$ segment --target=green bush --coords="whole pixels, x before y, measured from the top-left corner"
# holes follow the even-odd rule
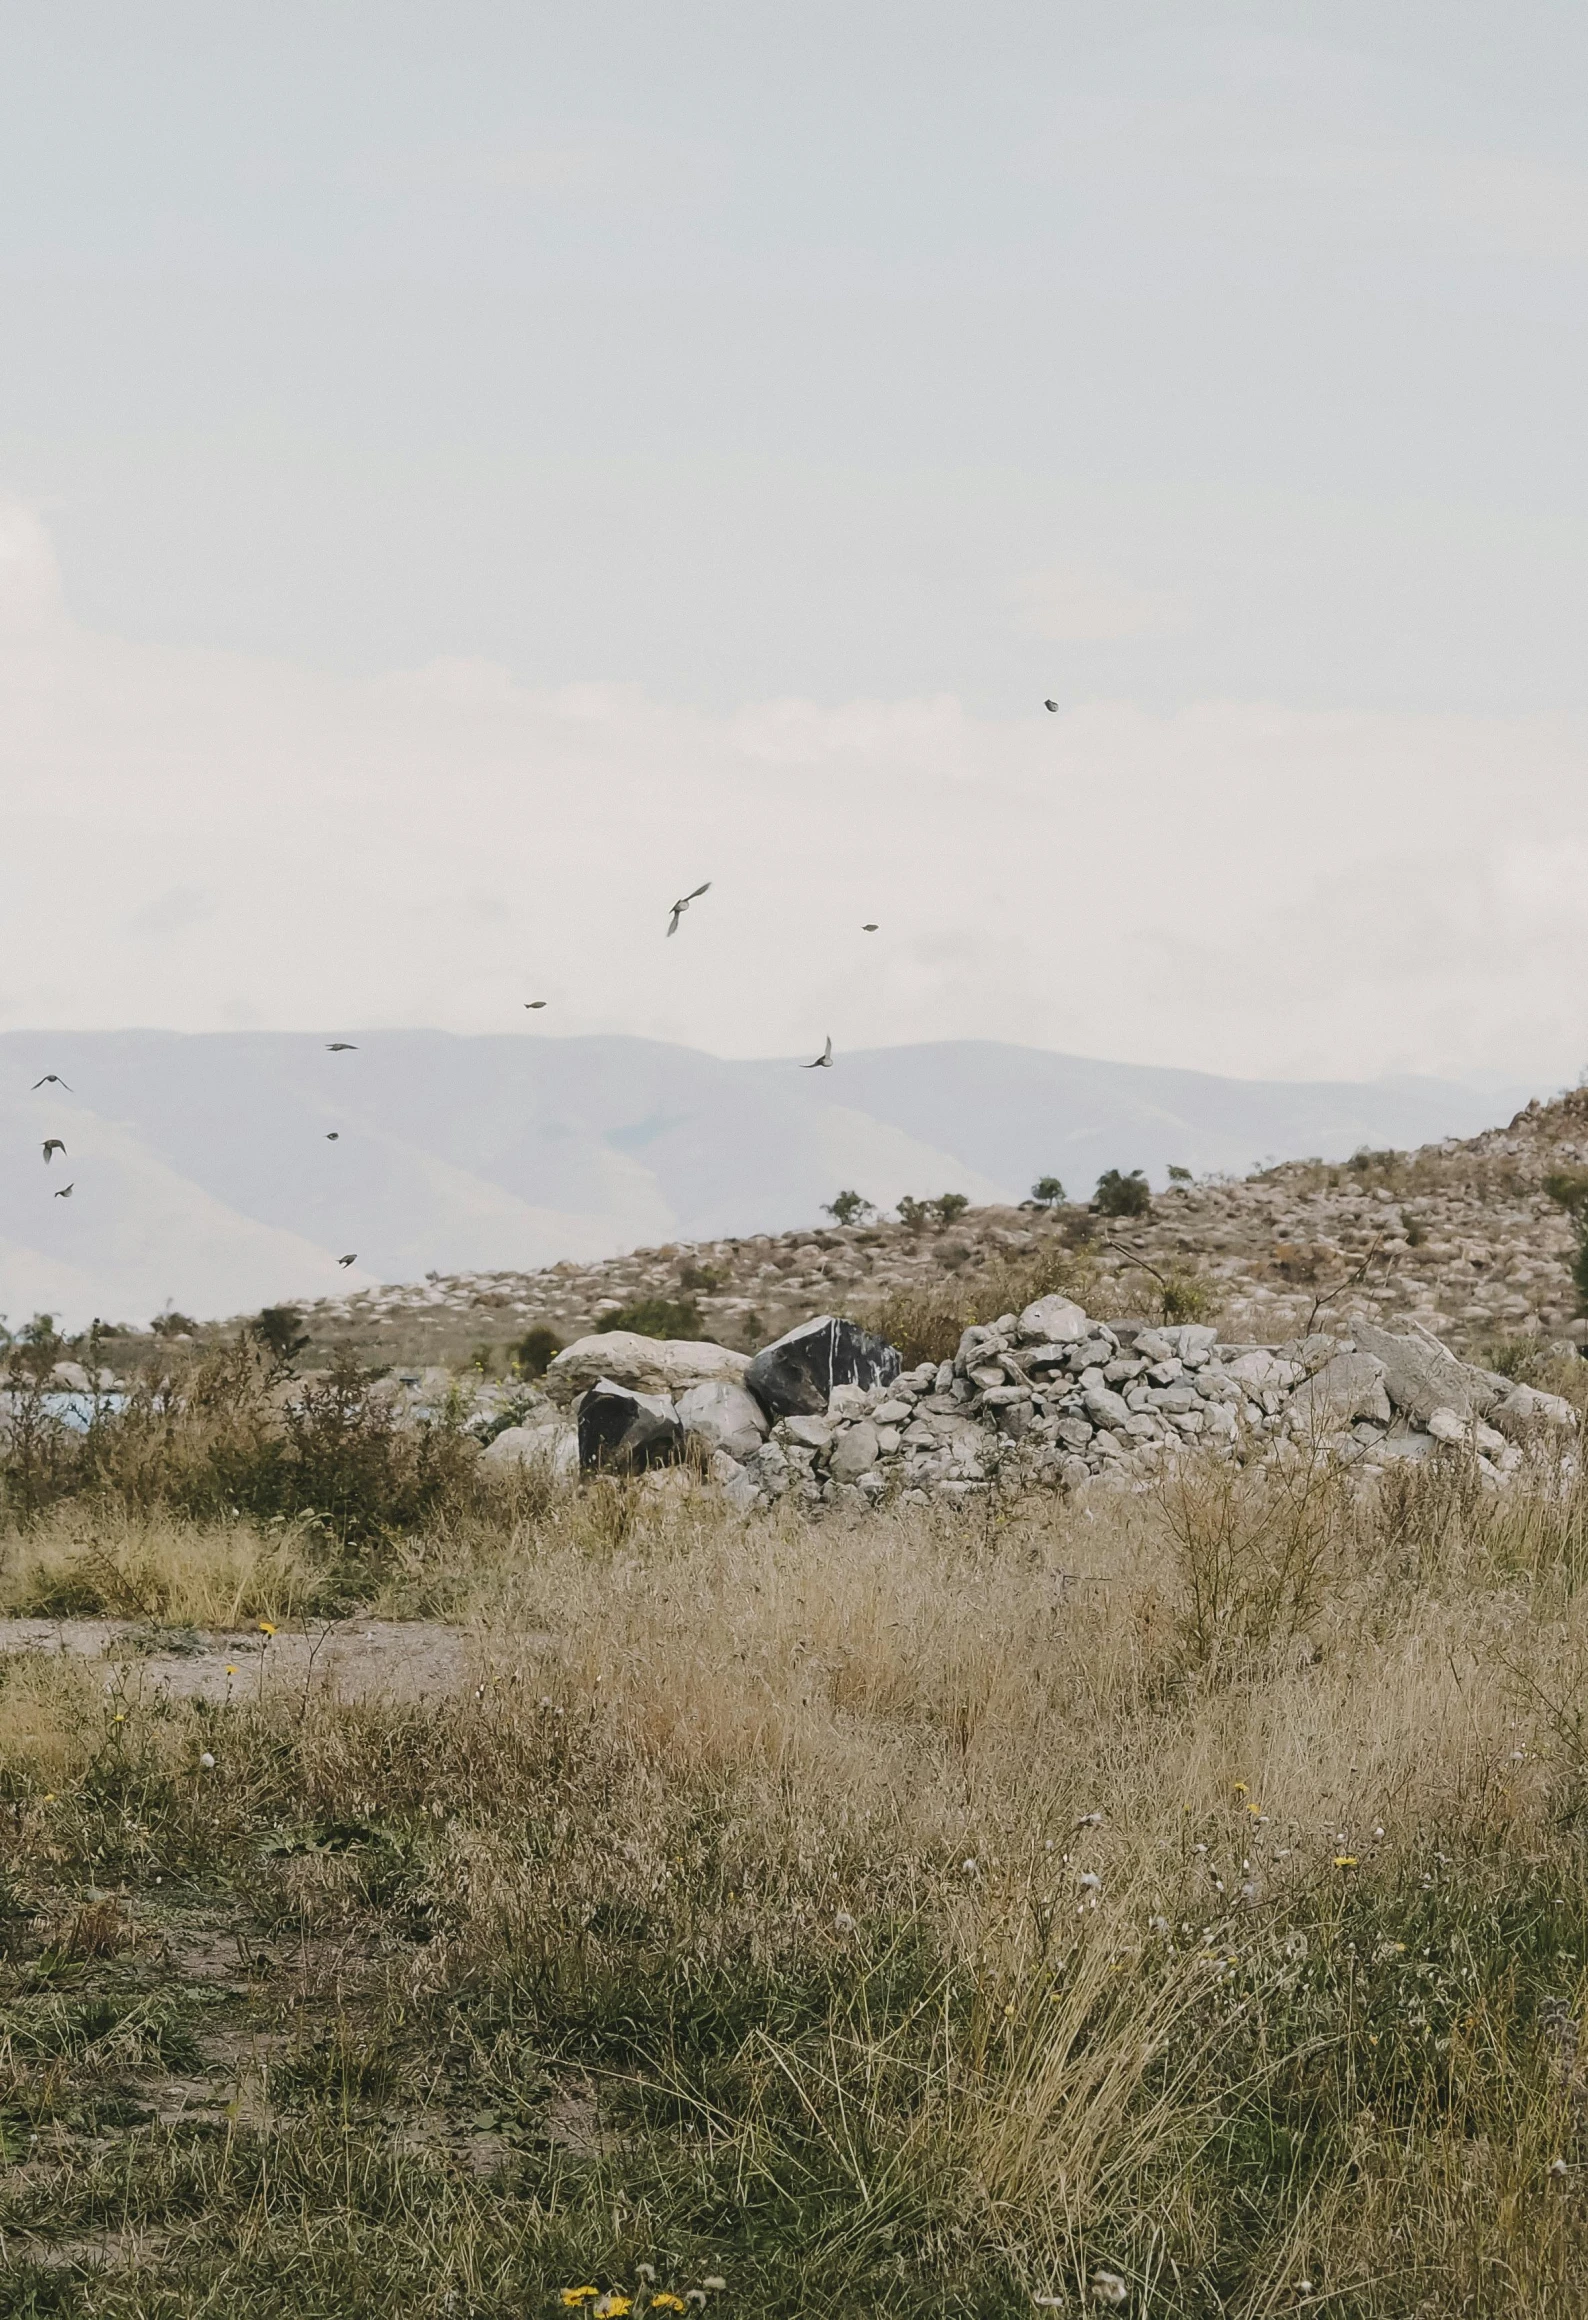
[[[1549,1172],[1543,1179],[1543,1189],[1551,1200],[1575,1217],[1581,1218],[1588,1205],[1588,1171],[1575,1169]]]
[[[275,1360],[282,1364],[289,1363],[310,1344],[309,1336],[302,1330],[302,1314],[290,1305],[263,1308],[252,1325],[253,1332],[259,1342]]]
[[[676,1301],[653,1296],[600,1317],[598,1326],[601,1333],[624,1331],[655,1339],[702,1340],[709,1335],[698,1306],[691,1296]]]
[[[532,1379],[542,1376],[562,1347],[562,1342],[548,1326],[536,1325],[528,1330],[510,1349],[510,1359],[521,1378]]]
[[[838,1191],[831,1203],[824,1205],[823,1213],[831,1217],[839,1226],[847,1227],[874,1213],[874,1205],[852,1188]]]
[[[1098,1179],[1092,1206],[1102,1215],[1117,1218],[1143,1217],[1149,1214],[1151,1202],[1150,1189],[1142,1170],[1136,1169],[1124,1174],[1116,1168],[1105,1171]]]
[[[1063,1182],[1055,1175],[1045,1175],[1036,1180],[1031,1189],[1031,1198],[1046,1206],[1054,1207],[1064,1203],[1067,1197]]]

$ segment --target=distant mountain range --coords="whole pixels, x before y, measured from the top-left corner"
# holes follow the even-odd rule
[[[75,1326],[93,1317],[141,1323],[168,1303],[202,1318],[433,1271],[536,1267],[637,1246],[812,1224],[839,1187],[852,1186],[880,1205],[954,1189],[980,1201],[1020,1198],[1039,1174],[1057,1174],[1081,1197],[1107,1166],[1241,1173],[1271,1158],[1343,1157],[1362,1145],[1402,1146],[1473,1133],[1509,1115],[1529,1094],[1410,1077],[1367,1084],[1251,1081],[1078,1058],[981,1040],[855,1052],[830,1071],[799,1071],[791,1061],[726,1061],[682,1047],[627,1037],[474,1036],[391,1030],[349,1034],[350,1052],[328,1053],[328,1035],[16,1032],[0,1036],[0,1309],[12,1323],[46,1309]],[[68,1150],[45,1165],[40,1146],[58,1135]],[[32,1087],[48,1071],[67,1084]]]

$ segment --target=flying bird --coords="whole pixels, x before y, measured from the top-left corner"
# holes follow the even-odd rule
[[[334,1141],[339,1139],[339,1131],[326,1132],[326,1140]]]
[[[526,1008],[531,1011],[542,1009],[548,1004],[543,1000],[524,1003]]]
[[[48,1073],[42,1077],[39,1082],[34,1083],[34,1092],[45,1084],[56,1084],[71,1092],[68,1084],[55,1073]]]
[[[802,1066],[802,1068],[831,1068],[833,1064],[833,1043],[830,1033],[826,1039],[824,1052],[809,1064]]]
[[[58,1138],[48,1138],[43,1142],[42,1151],[44,1162],[49,1165],[55,1152],[59,1152],[64,1156],[67,1151],[64,1141]]]
[[[65,1186],[57,1189],[52,1197],[59,1199],[70,1198],[74,1190],[74,1182],[70,1182]]]
[[[326,1052],[338,1052],[357,1051],[355,1043],[337,1041],[326,1044]]]
[[[1060,704],[1054,699],[1046,699],[1044,705],[1048,712],[1057,713]]]
[[[349,1267],[356,1262],[356,1252],[343,1255],[336,1260],[339,1266],[343,1268]]]
[[[677,901],[671,907],[670,923],[666,931],[669,937],[676,934],[682,917],[692,902],[710,889],[711,881],[707,881]]]
[[[867,922],[862,926],[862,931],[869,932],[878,931],[878,922]]]

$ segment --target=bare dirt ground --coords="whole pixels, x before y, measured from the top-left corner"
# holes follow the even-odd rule
[[[480,1645],[471,1630],[429,1621],[396,1622],[355,1619],[266,1634],[258,1628],[233,1632],[162,1628],[129,1620],[0,1618],[0,1654],[29,1653],[85,1660],[101,1668],[107,1685],[142,1696],[160,1690],[174,1698],[226,1699],[284,1690],[321,1689],[337,1697],[411,1701],[459,1691],[474,1680]]]

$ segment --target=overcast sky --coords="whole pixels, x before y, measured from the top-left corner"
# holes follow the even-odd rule
[[[209,1026],[398,1022],[647,1032],[737,1054],[973,1034],[1243,1072],[1495,1071],[1552,1085],[1588,1057],[1588,655],[1584,655],[1588,13],[1569,6],[846,1],[841,5],[379,4],[17,0],[0,69],[0,899],[0,1022]],[[664,951],[665,902],[708,875],[714,890]]]

